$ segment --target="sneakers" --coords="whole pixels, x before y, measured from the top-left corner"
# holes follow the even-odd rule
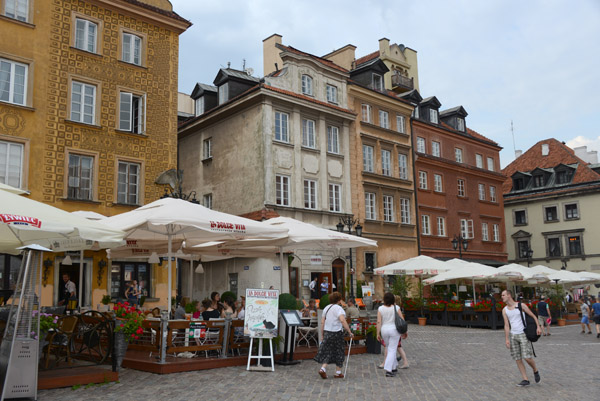
[[[393,372],[389,372],[387,370],[385,376],[388,377],[395,377],[395,374]]]
[[[531,385],[529,384],[531,383],[527,380],[522,380],[521,382],[516,385],[520,387]]]
[[[323,379],[327,379],[327,375],[325,371],[321,369],[319,370],[319,374],[322,378]]]
[[[539,371],[535,371],[537,372],[534,372],[534,378],[536,383],[539,383],[541,379],[540,376]]]

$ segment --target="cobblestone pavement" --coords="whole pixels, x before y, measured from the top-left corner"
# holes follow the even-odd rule
[[[600,400],[600,340],[594,335],[580,334],[580,326],[553,327],[551,337],[543,337],[535,344],[536,360],[542,378],[541,383],[535,384],[529,367],[528,372],[532,385],[523,388],[515,387],[521,379],[517,368],[504,344],[504,331],[496,331],[432,326],[422,327],[411,325],[408,339],[403,342],[410,364],[410,369],[400,371],[395,378],[386,378],[383,370],[376,368],[383,356],[365,354],[351,357],[347,380],[333,379],[323,380],[317,375],[318,364],[311,360],[304,361],[299,365],[282,367],[277,365],[274,372],[247,372],[244,367],[236,367],[163,375],[159,375],[127,369],[122,371],[120,383],[116,383],[73,390],[71,388],[41,391],[38,398],[42,400],[186,400],[337,400],[493,400]],[[331,377],[334,366],[327,369]]]

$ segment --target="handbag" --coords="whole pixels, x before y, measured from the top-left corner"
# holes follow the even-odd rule
[[[407,333],[407,323],[397,312],[396,305],[394,305],[395,323],[396,328],[399,333],[403,334]]]

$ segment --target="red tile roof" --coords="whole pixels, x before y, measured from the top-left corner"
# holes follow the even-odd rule
[[[278,88],[265,84],[261,84],[261,88],[264,88],[276,92],[284,94],[308,101],[314,103],[334,109],[340,111],[354,115],[357,115],[353,110],[347,109],[325,102],[317,100],[311,97],[294,92]]]
[[[308,53],[301,51],[290,46],[286,46],[281,44],[276,44],[276,46],[282,50],[309,57],[314,59],[322,64],[346,73],[350,72],[348,70],[338,65],[331,61],[321,57]]]
[[[125,2],[147,9],[166,16],[185,23],[189,24],[190,27],[192,24],[190,21],[180,16],[176,13],[172,11],[165,10],[160,8],[140,1],[134,0],[124,0]]]
[[[375,58],[380,56],[380,52],[378,51],[376,51],[374,52],[362,57],[355,60],[355,67],[359,66],[359,65],[369,61]]]
[[[498,143],[490,139],[467,127],[467,132],[472,136],[476,138],[490,142],[494,144],[498,145]]]

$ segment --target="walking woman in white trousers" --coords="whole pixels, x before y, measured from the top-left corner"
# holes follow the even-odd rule
[[[395,298],[393,294],[389,292],[384,294],[383,300],[384,304],[378,308],[377,323],[377,339],[384,344],[387,349],[387,354],[384,364],[384,368],[386,372],[386,377],[393,377],[397,371],[398,362],[396,356],[396,352],[400,338],[400,334],[397,330],[395,324],[395,316],[396,312],[400,317],[403,317],[402,313],[399,307],[395,305]]]

